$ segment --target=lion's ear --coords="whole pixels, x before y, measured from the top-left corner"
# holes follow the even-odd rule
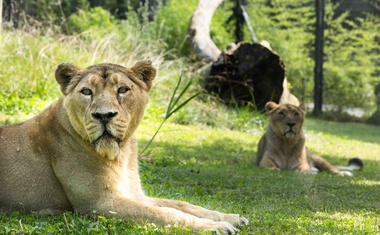
[[[267,113],[271,112],[271,111],[279,106],[279,105],[274,102],[270,101],[271,102],[267,102],[265,106],[265,108],[267,112]]]
[[[299,108],[306,112],[307,110],[307,108],[305,104],[303,103],[302,102],[299,106]]]
[[[152,85],[152,82],[156,75],[156,70],[152,65],[151,61],[139,61],[131,68],[132,70],[133,71],[139,75],[140,79],[146,83],[148,89],[150,89]]]
[[[61,88],[62,93],[65,95],[68,93],[67,88],[72,78],[80,69],[74,65],[69,63],[62,63],[58,65],[56,70],[55,73],[55,77]]]

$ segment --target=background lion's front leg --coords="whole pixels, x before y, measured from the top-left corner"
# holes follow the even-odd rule
[[[277,165],[268,155],[269,154],[264,154],[264,156],[260,162],[259,165],[261,167],[263,167],[274,170],[280,170],[280,169]]]
[[[209,219],[215,221],[225,221],[230,223],[236,226],[240,226],[247,225],[249,223],[247,219],[237,214],[227,214],[213,210],[209,210],[200,206],[193,205],[189,203],[183,201],[166,199],[156,198],[146,198],[155,206],[173,208],[182,212],[196,216],[196,217]]]

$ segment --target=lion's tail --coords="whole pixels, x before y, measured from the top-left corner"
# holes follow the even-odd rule
[[[345,171],[359,170],[363,169],[364,165],[363,161],[361,159],[357,158],[353,158],[349,160],[348,165],[349,166],[333,166],[340,170]]]

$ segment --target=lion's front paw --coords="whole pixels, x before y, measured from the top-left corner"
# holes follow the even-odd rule
[[[244,217],[242,217],[238,214],[227,214],[223,216],[222,221],[226,221],[234,225],[235,226],[244,226],[249,224],[249,220]]]
[[[207,219],[199,219],[198,217],[198,219],[194,221],[194,222],[190,227],[196,230],[208,230],[213,232],[213,234],[227,235],[231,234],[235,234],[235,232],[239,231],[232,223],[224,221],[215,221]]]
[[[244,217],[240,217],[240,222],[239,226],[245,226],[249,224],[249,220],[248,219]]]
[[[349,171],[342,171],[338,174],[341,176],[353,176],[353,173]]]
[[[240,231],[230,223],[226,222],[216,222],[216,228],[210,229],[213,233],[213,234],[224,235],[231,235],[236,233],[234,232]]]

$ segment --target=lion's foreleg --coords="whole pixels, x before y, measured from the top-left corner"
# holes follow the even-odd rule
[[[183,201],[166,199],[156,198],[149,198],[149,199],[153,205],[161,207],[166,207],[173,208],[182,212],[196,216],[196,217],[209,219],[215,221],[225,221],[237,226],[247,225],[248,221],[245,217],[241,217],[237,214],[227,214],[212,210],[209,210],[200,206],[197,206]]]
[[[153,205],[151,201],[130,199],[130,198],[119,197],[112,200],[108,200],[102,204],[97,208],[97,212],[111,217],[121,217],[126,220],[131,219],[141,222],[149,222],[157,225],[164,226],[170,225],[190,228],[197,230],[206,230],[219,231],[223,234],[231,234],[238,230],[232,224],[226,221],[215,221],[206,218],[202,218],[180,211],[175,208],[163,207]]]

